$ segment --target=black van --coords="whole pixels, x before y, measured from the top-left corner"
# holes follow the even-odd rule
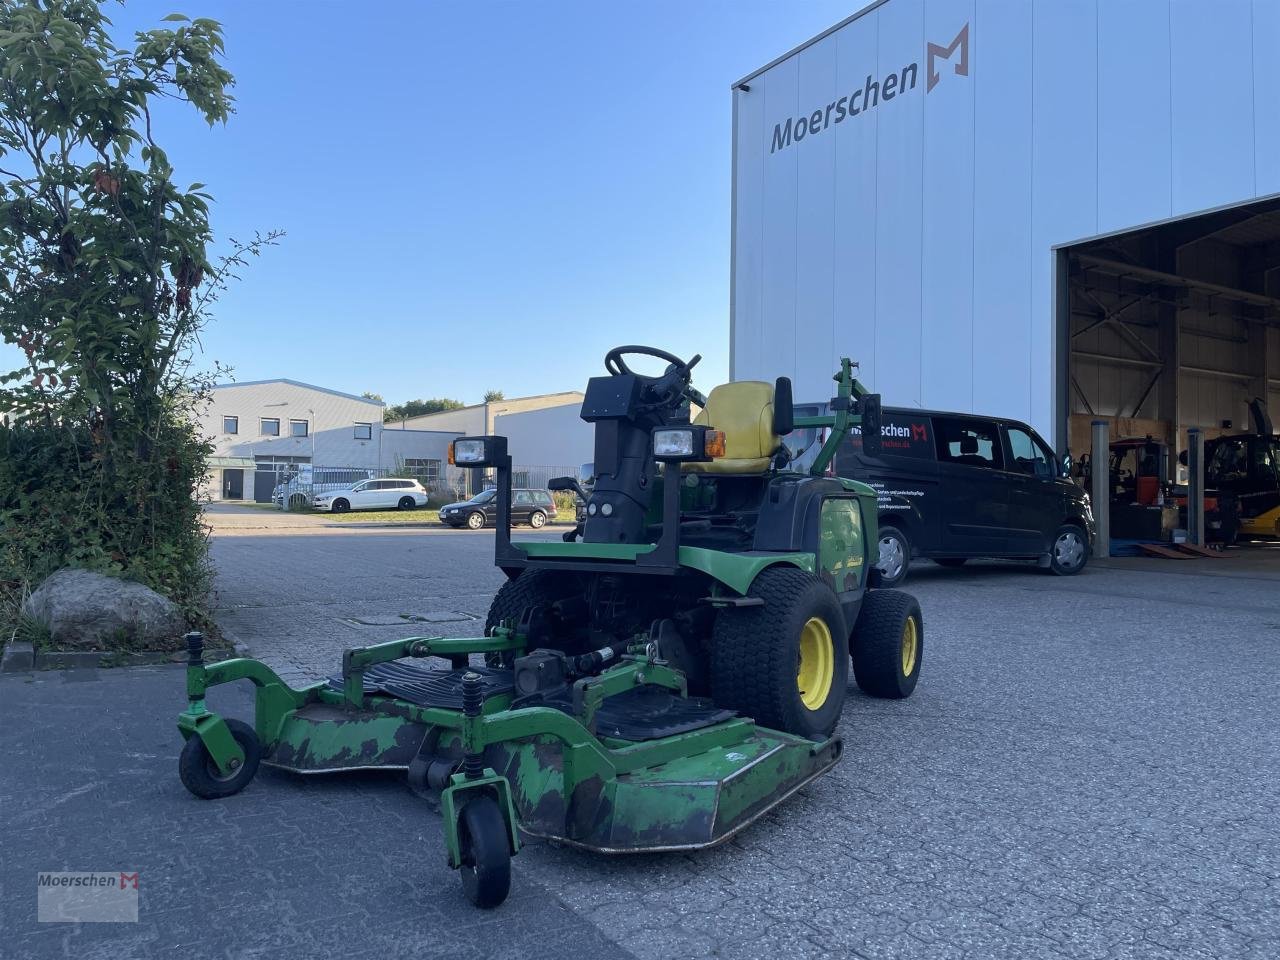
[[[836,458],[837,474],[865,481],[879,491],[880,569],[884,586],[901,583],[913,558],[926,557],[944,566],[959,566],[971,558],[1033,559],[1060,576],[1078,573],[1087,562],[1095,526],[1087,494],[1068,477],[1068,462],[1061,460],[1033,429],[1017,421],[962,414],[894,408],[884,408],[881,457],[871,458],[863,454],[861,436],[854,432]]]

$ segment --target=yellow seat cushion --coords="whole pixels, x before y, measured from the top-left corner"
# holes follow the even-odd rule
[[[782,439],[773,433],[773,411],[774,389],[772,384],[756,381],[739,381],[715,387],[707,398],[707,404],[693,422],[724,432],[726,445],[725,456],[708,462],[685,463],[684,471],[707,474],[758,474],[766,471]]]

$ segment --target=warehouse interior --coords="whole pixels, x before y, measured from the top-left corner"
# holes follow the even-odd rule
[[[1111,438],[1156,436],[1178,453],[1185,449],[1187,427],[1201,427],[1206,438],[1252,430],[1248,402],[1264,397],[1274,421],[1280,405],[1280,199],[1270,199],[1083,243],[1059,251],[1059,337],[1066,342],[1065,408],[1069,414],[1068,439],[1071,451],[1087,451],[1091,420],[1111,420]],[[1171,458],[1170,472],[1177,471],[1177,458]]]

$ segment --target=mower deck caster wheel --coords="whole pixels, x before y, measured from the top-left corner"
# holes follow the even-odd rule
[[[462,864],[460,871],[464,893],[475,906],[484,909],[494,908],[504,902],[510,892],[511,872],[511,847],[506,823],[496,801],[491,796],[479,796],[467,802],[459,815],[458,835]]]
[[[218,799],[230,796],[242,790],[256,775],[261,755],[260,743],[253,728],[244,722],[234,719],[226,719],[225,723],[244,754],[244,760],[238,769],[229,775],[223,775],[218,769],[200,737],[193,734],[186,742],[179,758],[179,775],[182,783],[192,794],[203,799]]]

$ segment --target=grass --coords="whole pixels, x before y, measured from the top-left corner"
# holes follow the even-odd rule
[[[346,523],[356,522],[435,523],[439,522],[439,510],[425,508],[412,510],[380,510],[354,511],[343,513],[332,513],[316,511],[315,515],[322,517],[327,521]]]

